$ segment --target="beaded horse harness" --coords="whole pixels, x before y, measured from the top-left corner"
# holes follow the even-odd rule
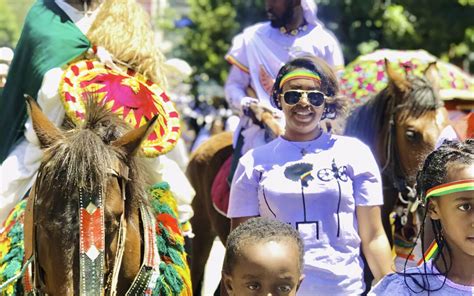
[[[113,271],[109,274],[105,283],[105,235],[104,212],[105,208],[102,187],[97,194],[90,194],[79,187],[79,207],[78,211],[79,221],[79,273],[79,295],[91,295],[95,296],[110,295],[117,295],[116,287],[124,251],[127,226],[125,216],[125,211],[121,214],[116,255]],[[144,204],[140,203],[140,215],[143,227],[144,257],[141,267],[126,295],[151,295],[160,274],[159,269],[160,259],[157,247],[155,243],[155,218],[149,209]],[[36,191],[34,185],[26,206],[24,224],[25,254],[24,264],[28,266],[23,276],[23,283],[26,295],[35,295],[42,294],[45,286],[37,264],[36,240],[34,223],[35,217],[34,206],[36,202]],[[125,210],[125,187],[128,180],[128,167],[124,167],[120,171],[111,169],[109,174],[118,179],[121,188],[122,202]]]

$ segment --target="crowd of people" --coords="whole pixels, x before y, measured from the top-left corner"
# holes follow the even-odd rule
[[[276,219],[297,230],[304,244],[303,283],[288,287],[288,294],[294,293],[299,286],[298,295],[359,295],[365,292],[363,277],[363,253],[377,284],[371,291],[369,295],[410,295],[423,292],[438,295],[471,295],[473,291],[472,275],[473,251],[472,238],[474,228],[472,211],[474,182],[474,143],[471,139],[464,142],[446,142],[429,155],[418,177],[418,189],[428,216],[432,221],[437,250],[433,257],[434,249],[430,249],[429,257],[423,257],[424,261],[422,266],[397,272],[394,267],[389,244],[381,222],[380,206],[383,202],[379,169],[369,148],[355,138],[334,135],[321,130],[320,123],[328,109],[339,111],[341,106],[334,96],[337,92],[337,81],[332,71],[323,60],[313,57],[295,58],[283,66],[276,78],[272,94],[273,105],[283,111],[285,118],[285,133],[269,143],[251,150],[241,157],[232,182],[228,215],[232,219],[231,227],[237,231],[240,224],[255,216]],[[280,295],[275,286],[269,287],[264,278],[255,277],[256,284],[249,280],[248,294],[233,293],[232,282],[237,281],[243,272],[234,271],[234,280],[224,284],[231,295],[252,295],[255,286],[273,295]],[[253,274],[258,269],[249,267],[247,274]],[[347,147],[351,147],[351,153],[347,153]],[[253,258],[244,257],[243,262]],[[252,256],[244,252],[242,256]],[[293,262],[298,262],[296,254]]]
[[[424,209],[423,221],[431,227],[422,227],[419,237],[423,249],[429,249],[418,267],[395,270],[388,235],[383,228],[380,208],[384,201],[380,169],[370,148],[357,138],[333,134],[324,122],[344,117],[349,108],[347,100],[340,95],[338,76],[345,64],[338,40],[316,17],[316,6],[313,0],[265,0],[269,20],[249,27],[235,37],[225,58],[230,64],[229,76],[225,85],[226,100],[241,120],[234,133],[234,151],[230,177],[230,198],[227,216],[232,221],[222,273],[221,295],[409,295],[474,295],[474,210],[474,140],[456,141],[439,141],[440,145],[428,155],[417,177],[417,196]],[[4,220],[15,204],[26,196],[35,180],[43,155],[25,109],[23,94],[27,93],[34,97],[54,124],[61,125],[67,115],[60,89],[65,67],[82,57],[97,60],[118,73],[123,73],[124,66],[147,76],[149,80],[167,90],[164,58],[154,46],[149,22],[134,0],[106,1],[47,1],[37,0],[27,18],[24,31],[16,49],[5,86],[0,79],[0,177],[0,220]],[[191,203],[194,193],[183,172],[187,159],[184,154],[175,153],[174,160],[164,155],[147,159],[154,168],[150,173],[154,182],[167,181],[178,202],[178,218],[187,236],[192,237],[192,229],[187,223],[193,214]],[[270,112],[282,127],[283,133],[271,139],[260,123],[259,111]],[[375,280],[367,286],[364,277],[364,264],[370,268]],[[434,243],[424,241],[424,231],[433,231]]]

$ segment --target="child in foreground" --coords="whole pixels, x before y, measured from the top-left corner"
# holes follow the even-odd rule
[[[223,282],[228,295],[295,295],[304,277],[302,273],[304,248],[298,232],[289,225],[273,219],[259,217],[247,220],[231,232],[227,240],[226,252],[222,274]]]
[[[446,142],[428,156],[418,177],[417,185],[421,193],[427,214],[430,217],[436,243],[432,244],[423,258],[422,265],[415,268],[406,269],[403,273],[392,274],[387,276],[373,288],[369,295],[474,295],[474,153],[474,139],[469,139],[462,143]],[[422,228],[420,236],[424,238],[424,228]]]

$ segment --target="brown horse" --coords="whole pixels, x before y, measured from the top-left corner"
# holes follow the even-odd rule
[[[223,164],[233,153],[232,140],[232,135],[229,131],[215,134],[197,148],[191,156],[188,165],[186,173],[190,182],[196,191],[196,195],[192,202],[192,206],[195,213],[191,221],[195,237],[192,241],[191,270],[191,278],[194,285],[194,294],[199,295],[200,293],[204,270],[215,237],[218,236],[224,244],[230,231],[230,220],[216,211],[213,205],[211,197],[211,188],[215,178],[220,169]],[[283,133],[277,121],[274,120],[272,113],[267,110],[251,106],[251,111],[255,120],[260,122],[268,131],[272,135],[278,135]]]
[[[36,103],[30,97],[28,105],[34,129],[45,152],[36,183],[30,196],[25,217],[25,256],[33,255],[35,285],[39,292],[51,295],[96,295],[85,283],[97,273],[98,282],[90,282],[91,285],[98,285],[98,291],[107,295],[124,295],[128,292],[135,295],[137,285],[148,285],[144,278],[135,279],[145,269],[156,269],[146,264],[147,254],[157,250],[149,244],[144,248],[146,238],[143,234],[145,222],[143,208],[148,208],[148,197],[145,184],[149,184],[145,174],[146,166],[134,156],[141,143],[152,130],[156,117],[140,128],[130,131],[126,123],[117,116],[96,104],[89,103],[85,123],[68,131],[62,131],[54,126],[41,111]],[[95,224],[82,227],[80,210],[95,214],[103,203],[102,225],[91,220]],[[84,259],[89,254],[84,254],[86,240],[97,246],[90,262]],[[95,269],[81,269],[84,274],[80,274],[80,265],[94,264],[100,258],[104,261]],[[79,204],[84,196],[90,198],[96,205],[83,208]],[[88,229],[92,232],[81,235],[82,229]],[[98,256],[102,249],[103,257]],[[100,239],[104,242],[100,248]]]
[[[372,150],[382,172],[384,191],[384,205],[382,209],[382,217],[386,234],[392,233],[389,215],[398,208],[398,213],[395,223],[395,232],[397,237],[407,242],[414,242],[419,224],[415,216],[410,215],[408,210],[416,200],[416,196],[414,188],[417,174],[427,154],[433,150],[436,142],[442,130],[449,123],[448,114],[439,96],[437,86],[437,79],[438,75],[435,64],[430,64],[425,71],[425,77],[404,76],[394,71],[386,59],[385,63],[388,79],[388,86],[373,98],[354,110],[347,120],[345,134],[357,137],[366,143]],[[388,235],[390,242],[394,243],[392,235]]]
[[[230,228],[230,220],[216,211],[213,206],[211,196],[211,189],[214,179],[223,163],[231,156],[233,152],[231,132],[225,132],[214,135],[196,149],[190,158],[187,169],[186,174],[196,193],[192,203],[194,214],[190,221],[195,235],[192,241],[191,268],[191,279],[194,284],[194,295],[200,295],[201,283],[204,273],[204,268],[209,256],[210,251],[214,240],[217,235],[223,243],[226,241]]]

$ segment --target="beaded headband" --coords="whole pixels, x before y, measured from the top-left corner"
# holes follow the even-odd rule
[[[467,191],[474,190],[474,179],[466,179],[468,180],[463,180],[452,182],[447,183],[436,186],[428,190],[425,197],[425,202],[431,197],[440,196],[457,192]]]
[[[321,82],[321,78],[318,73],[313,72],[311,71],[298,69],[294,71],[290,72],[283,76],[281,80],[280,81],[279,88],[281,89],[285,83],[286,83],[291,80],[303,78],[315,80],[319,82],[320,83]]]

